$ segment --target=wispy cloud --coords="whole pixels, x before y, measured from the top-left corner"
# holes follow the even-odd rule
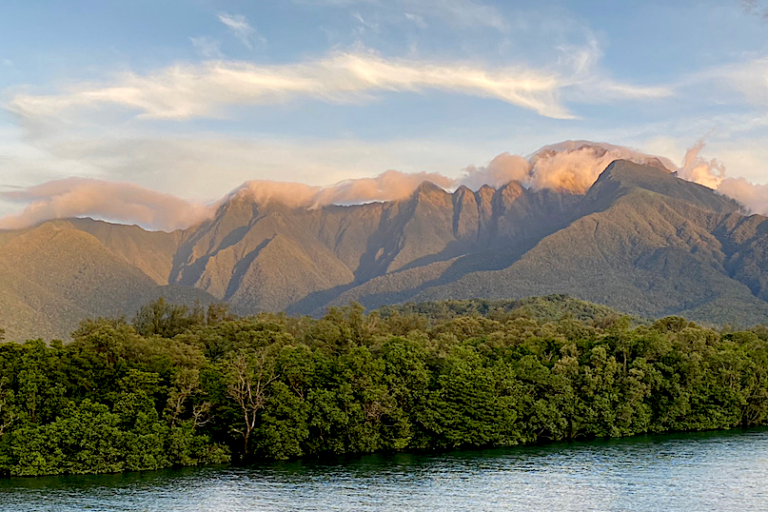
[[[507,29],[507,22],[498,10],[490,5],[472,0],[398,0],[403,6],[411,12],[426,17],[437,17],[454,25],[463,26],[475,26],[488,27],[503,31]]]
[[[359,5],[370,6],[382,9],[404,11],[413,16],[417,16],[423,23],[426,18],[438,19],[451,26],[463,28],[469,28],[473,27],[488,28],[504,31],[508,29],[508,25],[502,14],[494,6],[475,0],[292,0],[296,4],[344,8]]]
[[[266,42],[265,38],[257,33],[255,29],[250,25],[245,16],[237,14],[219,13],[218,18],[224,25],[228,27],[235,37],[244,45],[248,48],[252,50],[254,38],[262,43]]]
[[[768,56],[763,55],[755,58],[745,59],[706,68],[684,75],[676,81],[675,86],[686,98],[712,106],[728,105],[731,109],[728,113],[710,116],[709,119],[730,133],[742,132],[765,126],[768,119],[768,62]]]
[[[192,37],[189,39],[199,55],[204,58],[209,59],[219,59],[224,57],[221,51],[221,44],[218,40],[205,36],[199,37]]]
[[[562,68],[569,69],[570,73],[562,77],[562,87],[568,90],[568,97],[573,101],[591,104],[609,103],[617,100],[626,99],[640,100],[668,97],[673,95],[673,88],[667,85],[659,86],[645,86],[617,81],[600,71],[599,64],[603,57],[603,53],[598,43],[594,38],[590,38],[584,46],[560,46],[561,55],[559,60]]]
[[[424,29],[428,27],[424,20],[423,16],[407,12],[404,15],[406,19],[416,24],[420,28]]]
[[[30,119],[51,118],[112,105],[137,111],[140,118],[183,119],[223,116],[227,107],[239,105],[277,104],[303,97],[333,103],[355,103],[373,99],[376,93],[420,93],[435,90],[497,100],[535,111],[542,116],[565,119],[573,117],[561,99],[561,92],[575,93],[576,101],[588,103],[608,99],[644,99],[670,96],[673,91],[664,87],[644,87],[612,81],[587,64],[572,70],[536,69],[524,66],[486,67],[464,62],[447,63],[401,59],[388,59],[371,52],[336,53],[319,60],[293,64],[265,66],[244,62],[212,61],[197,65],[176,65],[148,75],[123,74],[111,83],[79,85],[59,94],[49,95],[17,94],[8,107],[20,116]]]
[[[694,76],[693,81],[712,81],[737,91],[749,102],[756,105],[768,106],[768,57],[763,57],[754,60],[722,66],[708,70]]]

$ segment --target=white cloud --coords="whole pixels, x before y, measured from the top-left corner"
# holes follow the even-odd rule
[[[422,16],[407,12],[404,15],[406,19],[416,24],[416,26],[422,29],[426,29],[427,25]]]
[[[224,57],[221,51],[221,44],[218,40],[205,36],[199,37],[191,37],[190,40],[200,56],[207,59],[219,59]]]
[[[344,8],[356,5],[365,5],[383,9],[403,11],[404,10],[412,16],[417,16],[423,21],[427,18],[439,19],[449,25],[459,28],[491,28],[501,31],[508,30],[508,25],[502,14],[494,6],[474,0],[293,0],[294,3],[302,5],[323,6],[339,8]]]
[[[723,66],[705,73],[705,76],[709,75],[710,78],[732,88],[743,95],[746,100],[751,103],[762,106],[768,106],[768,57],[764,57],[747,62],[734,64]]]
[[[681,90],[686,90],[688,96],[702,99],[710,105],[741,105],[763,107],[768,107],[768,56],[762,56],[757,58],[710,67],[697,72],[691,73],[681,78],[676,87]],[[759,122],[765,123],[766,114],[762,113]]]
[[[243,15],[235,15],[224,13],[220,13],[218,18],[224,25],[228,27],[235,37],[244,45],[249,49],[253,48],[252,40],[257,39],[262,43],[266,43],[266,39],[258,34],[255,29],[251,26]]]
[[[504,18],[495,7],[479,2],[471,0],[398,0],[404,8],[415,14],[425,17],[436,17],[456,26],[475,26],[492,28],[502,31],[507,30],[507,24]]]
[[[603,53],[596,39],[590,38],[584,46],[563,46],[559,48],[561,53],[560,60],[561,66],[572,71],[570,75],[564,78],[563,85],[569,88],[569,98],[575,101],[594,104],[606,103],[622,99],[651,99],[667,97],[672,95],[672,89],[668,86],[642,86],[617,81],[599,71],[599,64],[603,57]]]
[[[567,67],[559,71],[548,68],[535,69],[523,66],[487,67],[465,62],[446,63],[403,59],[388,59],[371,52],[334,53],[322,59],[295,64],[263,65],[232,61],[209,61],[199,65],[175,65],[149,75],[123,74],[110,83],[77,85],[62,93],[50,95],[17,94],[8,107],[17,114],[31,120],[45,118],[51,119],[110,106],[120,106],[138,112],[139,117],[166,119],[183,119],[224,116],[227,107],[279,103],[302,97],[333,103],[351,103],[370,100],[375,93],[396,92],[422,93],[430,89],[498,100],[537,112],[542,116],[565,119],[573,117],[561,100],[561,92],[565,90],[578,101],[589,102],[623,99],[643,99],[669,96],[673,91],[664,87],[643,87],[611,81],[595,70],[595,59],[572,70]]]

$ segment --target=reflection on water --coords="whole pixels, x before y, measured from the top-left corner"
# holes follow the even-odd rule
[[[390,455],[365,457],[331,463],[280,463],[248,468],[203,468],[118,475],[0,479],[0,508],[3,512],[148,511],[505,511],[768,511],[768,429],[750,432],[725,432],[652,437],[496,450],[455,452],[441,455]]]

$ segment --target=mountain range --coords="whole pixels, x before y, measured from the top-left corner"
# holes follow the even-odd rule
[[[682,315],[704,323],[749,325],[768,322],[768,223],[766,217],[747,214],[739,204],[703,186],[680,179],[661,165],[641,165],[620,159],[610,164],[585,194],[527,187],[514,181],[498,188],[484,186],[475,191],[463,187],[451,192],[425,181],[409,197],[397,201],[295,208],[275,200],[258,200],[247,190],[238,191],[221,204],[212,218],[190,228],[167,233],[89,219],[53,220],[24,230],[0,231],[0,324],[9,339],[66,337],[83,318],[98,316],[132,315],[141,304],[161,296],[178,303],[227,301],[238,314],[271,311],[316,315],[330,306],[357,301],[369,308],[396,303],[468,298],[505,299],[550,294],[567,294],[641,316]]]

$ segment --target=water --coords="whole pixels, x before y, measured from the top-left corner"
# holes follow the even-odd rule
[[[118,475],[0,479],[0,510],[4,512],[159,511],[473,511],[768,511],[768,429],[750,432],[728,432],[648,437],[496,450],[454,452],[449,454],[370,456],[331,463],[280,463],[248,468],[215,467]]]

